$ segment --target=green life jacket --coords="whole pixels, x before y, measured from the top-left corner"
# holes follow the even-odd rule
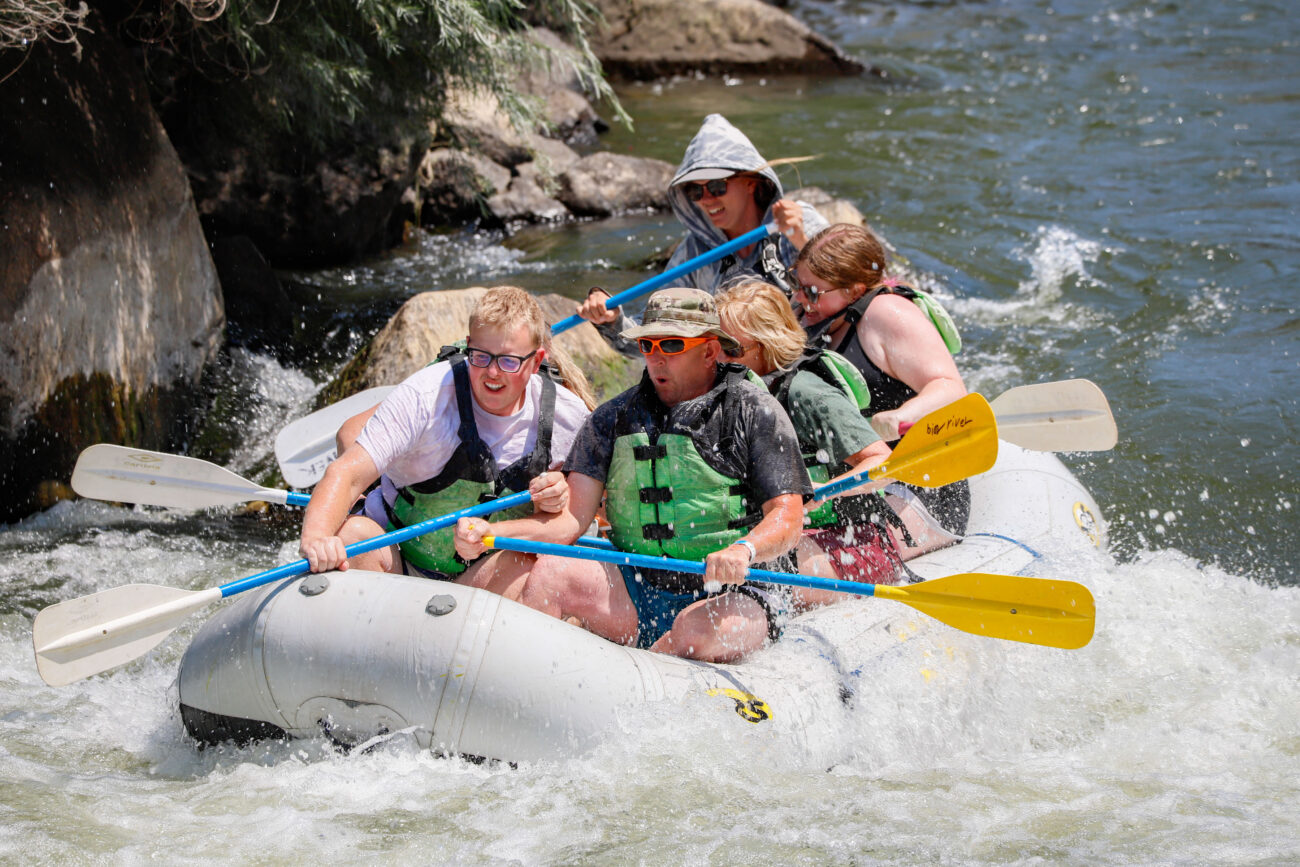
[[[869,417],[870,391],[862,372],[839,353],[810,345],[789,369],[776,371],[765,378],[769,390],[789,415],[793,418],[789,395],[795,375],[802,371],[814,374],[827,383],[843,392],[865,417]],[[859,495],[836,498],[822,503],[805,515],[805,525],[813,528],[843,524],[858,519],[875,511],[874,495]],[[801,441],[802,456],[812,482],[817,486],[827,483],[832,475],[829,456],[819,455],[813,443]],[[838,471],[847,468],[842,465],[834,468]]]
[[[745,496],[745,485],[711,467],[703,456],[717,444],[699,444],[690,432],[661,433],[652,438],[644,411],[644,402],[638,398],[619,414],[614,426],[614,446],[606,482],[606,511],[615,547],[624,551],[698,561],[740,539],[762,516]],[[741,400],[728,389],[738,388],[747,375],[743,368],[729,364],[725,375],[702,399],[711,403],[700,415],[705,417],[714,412],[738,414]],[[723,430],[733,430],[735,422],[724,421]],[[645,379],[640,388],[652,388]]]
[[[950,315],[938,300],[925,291],[902,285],[893,287],[882,287],[867,295],[868,299],[882,293],[896,294],[909,299],[925,313],[939,332],[950,354],[955,355],[959,353],[962,347],[961,337],[955,324]]]
[[[479,436],[474,419],[472,397],[467,365],[462,355],[444,351],[438,358],[451,360],[459,423],[459,445],[436,477],[401,488],[388,513],[390,531],[526,489],[531,480],[547,470],[552,463],[550,451],[557,388],[551,377],[543,375],[537,435],[533,450],[499,472],[494,457]],[[469,564],[456,554],[454,546],[454,526],[401,543],[403,558],[421,569],[452,575],[462,573]],[[527,504],[487,516],[488,521],[500,521],[532,514],[532,507]]]

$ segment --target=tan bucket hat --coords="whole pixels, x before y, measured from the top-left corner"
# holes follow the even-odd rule
[[[674,287],[657,291],[648,298],[641,324],[620,333],[623,338],[633,340],[642,337],[660,337],[669,336],[692,337],[711,335],[718,338],[723,348],[729,354],[740,352],[740,344],[722,330],[719,315],[713,297],[706,292],[694,288]]]

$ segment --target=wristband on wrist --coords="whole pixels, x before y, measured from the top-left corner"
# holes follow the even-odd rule
[[[748,549],[750,557],[749,556],[750,563],[756,562],[757,556],[756,546],[750,541],[746,539],[740,539],[733,543],[733,545],[742,546]]]

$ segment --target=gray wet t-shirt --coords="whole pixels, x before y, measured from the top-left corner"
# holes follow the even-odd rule
[[[751,503],[761,504],[779,495],[799,494],[807,501],[813,489],[803,462],[793,424],[774,397],[748,381],[733,381],[728,387],[739,400],[738,411],[730,421],[722,411],[709,411],[718,403],[707,395],[669,408],[660,401],[647,377],[641,383],[597,408],[580,429],[564,467],[565,472],[577,472],[605,483],[613,454],[615,425],[621,412],[641,421],[652,441],[664,433],[691,434],[703,459],[715,470],[741,482]]]

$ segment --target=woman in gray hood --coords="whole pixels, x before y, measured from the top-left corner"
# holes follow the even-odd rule
[[[678,285],[688,285],[712,293],[735,279],[757,277],[787,290],[794,290],[793,263],[804,243],[829,224],[810,204],[785,199],[780,179],[745,134],[717,113],[707,117],[688,147],[670,185],[669,198],[673,210],[688,231],[665,267],[673,268],[764,224],[776,224],[779,234],[702,267],[678,281]],[[619,348],[618,333],[633,325],[620,310],[608,311],[603,307],[610,294],[594,288],[577,313],[596,324],[602,335]]]

